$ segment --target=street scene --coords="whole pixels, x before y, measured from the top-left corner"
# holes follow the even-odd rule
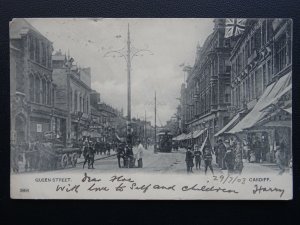
[[[231,18],[199,19],[114,19],[80,18],[25,19],[20,18],[10,21],[10,78],[11,120],[11,174],[50,173],[61,174],[88,171],[95,173],[145,173],[194,175],[271,174],[279,175],[292,174],[292,43],[293,36],[292,19],[253,19]]]

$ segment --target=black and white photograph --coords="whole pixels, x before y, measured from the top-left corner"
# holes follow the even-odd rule
[[[293,198],[292,115],[292,76],[293,20],[286,18],[14,18],[9,24],[10,78],[10,142],[11,198],[20,199],[140,199],[273,200],[288,200]]]

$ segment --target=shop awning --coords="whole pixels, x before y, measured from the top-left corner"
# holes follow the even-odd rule
[[[277,82],[273,83],[268,86],[259,100],[252,110],[235,126],[229,131],[226,133],[235,133],[242,132],[244,128],[245,129],[251,128],[254,125],[268,114],[269,113],[263,110],[270,102],[281,94],[291,83],[292,74],[290,71],[289,73],[281,77]]]
[[[283,96],[290,91],[292,91],[292,84],[289,84],[286,88],[273,99],[269,102],[265,104],[267,105],[262,109],[260,110],[262,111],[272,106],[277,104],[282,96]]]
[[[289,108],[284,108],[283,110],[291,114],[292,114],[292,107],[287,107]]]
[[[173,141],[177,141],[181,134],[177,136],[172,138]]]
[[[192,132],[191,132],[187,134],[186,133],[185,140],[188,140],[192,138]]]
[[[291,127],[292,125],[291,121],[287,120],[289,121],[270,121],[262,125],[264,127],[271,127],[269,128],[274,127]]]
[[[186,135],[186,134],[183,133],[171,139],[175,141],[176,140],[177,141],[184,140]]]
[[[187,134],[185,134],[183,133],[171,139],[174,141],[178,141],[187,140],[194,138],[193,139],[197,138],[204,133],[207,129],[206,127],[205,129],[193,131]]]
[[[193,138],[197,138],[201,135],[206,131],[207,131],[207,128],[200,130],[194,132],[193,137]]]
[[[216,137],[221,135],[225,133],[232,128],[242,119],[245,112],[246,111],[243,111],[238,113],[221,129],[221,130],[214,135]]]
[[[197,138],[204,133],[207,129],[207,128],[200,130],[192,131],[186,135],[185,139],[193,139]]]

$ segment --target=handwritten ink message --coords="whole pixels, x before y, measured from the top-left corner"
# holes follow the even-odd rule
[[[15,192],[23,196],[33,196],[38,193],[41,196],[48,196],[48,194],[57,198],[70,198],[107,199],[237,199],[292,199],[292,186],[291,177],[285,176],[268,176],[264,174],[247,175],[241,174],[224,175],[226,174],[203,176],[205,175],[158,175],[154,174],[150,175],[140,174],[97,174],[92,171],[79,174],[69,174],[69,176],[58,176],[46,174],[35,176],[28,175],[28,177],[21,182],[15,184],[16,187]]]
[[[176,191],[187,192],[212,192],[217,193],[230,194],[235,195],[239,193],[239,189],[234,185],[236,184],[245,185],[250,183],[263,182],[270,182],[270,179],[266,177],[259,177],[247,178],[236,175],[237,176],[226,176],[222,175],[218,176],[213,176],[209,179],[207,179],[205,185],[197,183],[191,185],[177,184],[166,185],[158,184],[150,182],[138,182],[133,178],[128,176],[118,175],[120,176],[114,175],[109,178],[105,180],[99,177],[92,176],[85,173],[84,174],[80,182],[72,185],[70,184],[58,184],[56,187],[56,192],[70,192],[79,193],[83,189],[89,192],[107,192],[112,191],[119,192],[123,192],[127,190],[136,192],[140,192],[145,194],[151,191],[161,191],[172,192]],[[284,189],[273,187],[265,187],[261,185],[254,184],[252,193],[250,194],[256,195],[261,194],[267,192],[278,192],[281,198],[284,193]],[[223,186],[226,184],[231,184],[230,188]]]

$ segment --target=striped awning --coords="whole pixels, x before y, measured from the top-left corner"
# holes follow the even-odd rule
[[[292,74],[290,71],[289,73],[283,76],[276,82],[269,85],[266,89],[263,94],[254,107],[244,118],[231,129],[227,132],[232,134],[241,132],[245,129],[248,129],[252,127],[258,122],[262,120],[267,114],[268,116],[268,112],[264,110],[268,105],[268,104],[272,103],[273,99],[277,99],[278,97],[282,96],[282,93],[286,93],[290,88],[292,86],[290,86],[292,79]]]

